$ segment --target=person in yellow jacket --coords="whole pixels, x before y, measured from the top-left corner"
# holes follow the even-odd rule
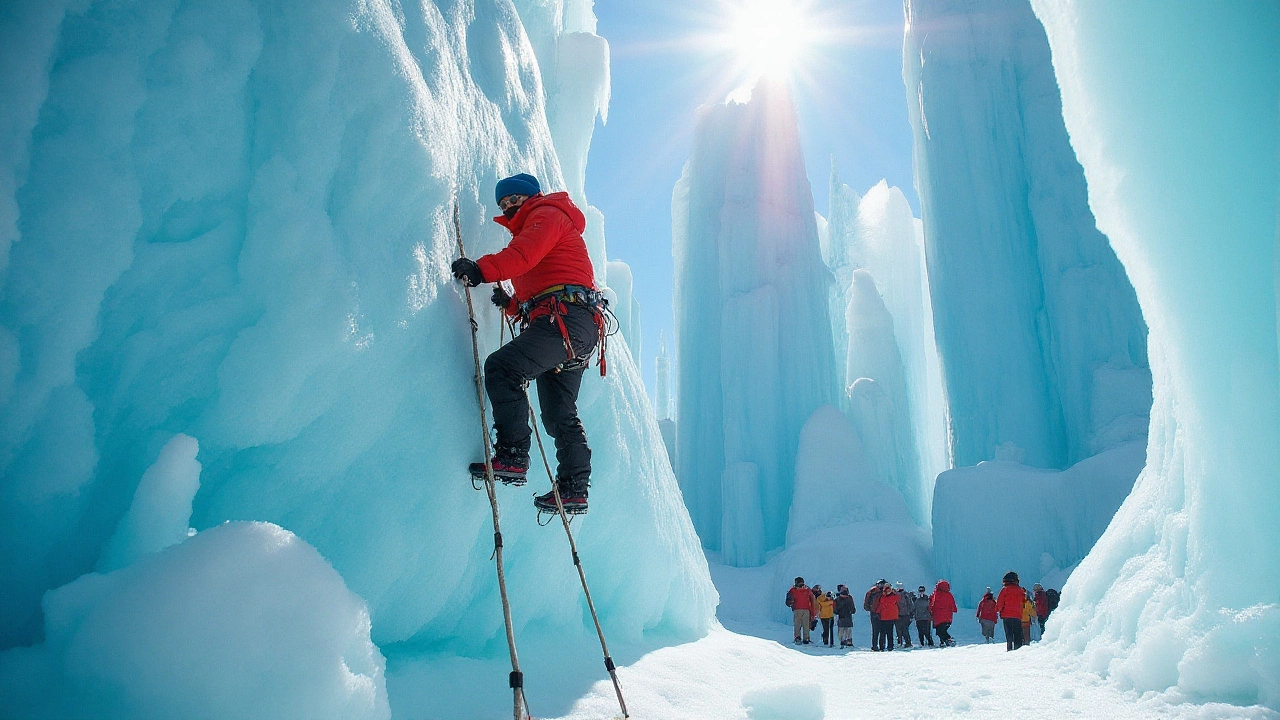
[[[1023,635],[1027,644],[1031,642],[1031,627],[1032,621],[1036,619],[1036,611],[1034,602],[1029,592],[1023,599],[1022,623],[1023,629]]]
[[[818,617],[822,625],[822,637],[824,645],[828,647],[834,647],[834,639],[835,635],[833,627],[834,623],[834,612],[835,602],[832,593],[828,592],[821,595],[816,598]]]

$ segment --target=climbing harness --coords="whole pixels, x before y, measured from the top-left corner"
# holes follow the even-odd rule
[[[605,377],[607,372],[606,350],[607,338],[618,332],[618,324],[602,292],[580,285],[557,285],[546,289],[517,306],[523,329],[540,319],[546,317],[557,326],[565,345],[567,360],[554,368],[555,373],[586,368],[590,363],[590,353],[579,356],[573,348],[569,332],[563,318],[571,304],[585,307],[592,311],[598,335],[597,347],[598,357],[597,363],[601,377]]]
[[[494,532],[494,556],[512,670],[509,676],[509,685],[513,692],[513,720],[531,720],[523,687],[523,674],[520,669],[515,640],[512,617],[506,586],[503,556],[503,545],[492,464],[492,450],[489,437],[478,345],[478,327],[469,286],[463,283],[470,324],[474,366],[474,382],[477,394],[485,455],[486,477],[484,483],[491,507]],[[455,199],[452,218],[460,258],[466,256],[461,230],[459,206]]]

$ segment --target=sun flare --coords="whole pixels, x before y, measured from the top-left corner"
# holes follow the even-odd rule
[[[792,0],[745,0],[731,8],[732,20],[729,33],[734,53],[738,62],[753,79],[766,74],[785,75],[796,70],[811,42],[813,33],[812,24],[799,3]]]

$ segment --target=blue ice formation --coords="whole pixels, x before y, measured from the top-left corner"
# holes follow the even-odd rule
[[[837,283],[831,294],[842,320],[835,341],[845,347],[836,354],[848,411],[866,440],[874,445],[882,481],[902,491],[917,523],[929,525],[934,478],[947,467],[945,413],[937,351],[933,338],[932,312],[918,224],[902,191],[882,181],[860,196],[840,181],[833,165],[826,258]],[[877,406],[883,422],[873,424],[868,422],[868,403]],[[857,384],[860,379],[875,380],[875,384]],[[879,435],[881,440],[870,442],[870,435]]]
[[[762,564],[765,552],[784,544],[800,430],[815,408],[835,402],[836,381],[828,307],[828,272],[822,260],[810,186],[805,173],[794,108],[785,86],[765,81],[756,87],[750,102],[703,107],[698,114],[692,155],[673,194],[673,249],[676,263],[675,306],[678,341],[678,475],[691,516],[705,547],[720,551],[726,564],[749,566]]]
[[[488,503],[469,484],[462,469],[482,453],[465,304],[447,266],[458,253],[448,218],[457,196],[469,255],[493,251],[506,239],[491,221],[493,181],[516,170],[535,173],[549,189],[578,189],[591,123],[607,102],[607,50],[585,2],[360,3],[337,0],[284,4],[239,0],[173,0],[119,5],[36,1],[10,3],[0,25],[0,284],[0,648],[54,638],[40,598],[99,567],[125,573],[157,557],[183,557],[192,541],[215,556],[224,541],[201,540],[225,521],[270,521],[318,552],[369,610],[368,639],[403,656],[422,652],[504,661],[506,650],[492,562]],[[574,527],[606,629],[618,646],[701,634],[710,622],[716,597],[634,362],[614,350],[607,380],[588,374],[580,403],[595,450],[592,514]],[[581,593],[562,533],[537,527],[527,493],[501,491],[515,627],[531,679],[556,667],[555,650],[588,635]],[[141,538],[130,516],[174,518],[147,510],[158,495],[143,482],[154,465],[183,488],[199,473],[189,522],[200,534],[157,553],[174,535]],[[492,351],[500,339],[497,312],[477,296],[481,350]],[[591,241],[600,279],[605,277],[602,222],[595,212]],[[199,444],[195,465],[166,447],[182,435]],[[438,707],[473,693],[453,686],[431,700]],[[493,675],[494,701],[506,693],[504,671]],[[270,635],[234,633],[235,641],[270,643]]]
[[[996,458],[997,448],[1021,456],[1028,466],[1058,469],[1145,435],[1151,401],[1145,325],[1129,279],[1091,213],[1083,173],[1068,139],[1044,31],[1025,0],[908,0],[903,74],[915,140],[915,176],[920,198],[937,344],[945,379],[952,467],[965,467]]]
[[[1149,328],[1154,395],[1147,467],[1104,535],[1066,584],[1058,627],[1048,635],[1083,653],[1092,667],[1139,692],[1167,690],[1187,700],[1258,704],[1280,711],[1280,522],[1280,442],[1280,349],[1277,345],[1280,166],[1280,8],[1275,2],[1188,3],[1033,0],[1052,47],[1067,129],[1086,173],[1091,207],[1133,280]]]

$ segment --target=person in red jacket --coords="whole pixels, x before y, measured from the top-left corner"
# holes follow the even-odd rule
[[[980,622],[982,634],[987,644],[994,640],[994,629],[999,617],[996,607],[996,601],[991,588],[987,587],[984,596],[978,605],[976,616]]]
[[[602,336],[601,297],[596,288],[593,268],[583,236],[586,226],[585,216],[564,192],[543,195],[536,177],[520,174],[498,181],[494,195],[503,214],[493,219],[511,233],[512,239],[504,250],[475,259],[460,258],[451,265],[454,277],[472,288],[486,282],[496,283],[492,301],[508,315],[521,317],[523,324],[519,335],[487,357],[484,367],[485,387],[492,405],[496,440],[492,465],[496,480],[518,487],[526,482],[531,435],[526,387],[529,381],[536,381],[544,426],[555,442],[558,468],[556,478],[565,510],[575,514],[586,512],[591,452],[575,404],[588,359]],[[534,498],[538,511],[553,512],[557,510],[553,491]],[[470,464],[471,476],[484,479],[487,471],[483,462]],[[508,295],[499,282],[511,279],[515,295]]]
[[[1037,621],[1040,629],[1041,637],[1045,629],[1045,622],[1050,612],[1048,596],[1042,585],[1038,583],[1033,585],[1034,595],[1034,602]]]
[[[956,644],[954,640],[949,634],[949,628],[953,621],[954,614],[958,609],[948,581],[940,579],[935,586],[935,590],[929,602],[929,608],[935,630],[939,637],[941,647],[952,646]]]
[[[1008,652],[1021,647],[1025,644],[1022,629],[1023,603],[1027,593],[1019,584],[1019,578],[1016,572],[1010,571],[1003,576],[1003,586],[996,600],[996,609],[1003,622]]]
[[[796,577],[792,588],[788,590],[785,600],[786,605],[793,610],[793,618],[794,640],[795,644],[810,644],[811,619],[814,615],[815,606],[815,597],[810,589],[806,587],[803,577]]]
[[[878,608],[882,625],[882,633],[879,639],[879,651],[892,651],[894,647],[894,630],[895,624],[899,617],[899,596],[891,584],[885,583],[878,602]]]

